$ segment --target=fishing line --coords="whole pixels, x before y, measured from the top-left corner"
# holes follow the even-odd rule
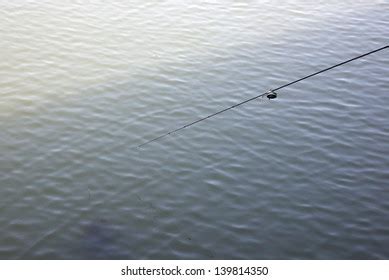
[[[363,54],[357,56],[334,65],[318,71],[298,79],[280,86],[276,88],[263,93],[240,102],[221,110],[187,124],[177,128],[159,136],[147,141],[137,147],[139,148],[151,143],[159,140],[171,134],[173,134],[179,131],[211,118],[222,113],[240,106],[261,97],[267,96],[269,99],[273,99],[277,97],[276,91],[290,86],[304,80],[325,72],[346,64],[361,58],[383,50],[389,47],[388,45],[382,47]]]

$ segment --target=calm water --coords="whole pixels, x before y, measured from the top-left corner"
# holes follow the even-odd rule
[[[136,146],[166,131],[320,69],[387,44],[389,40],[389,1],[296,1],[208,0],[187,2],[175,0],[126,1],[30,0],[0,1],[0,259],[52,259],[119,258],[165,259],[389,259],[389,50],[383,51],[280,91],[278,99],[270,102],[264,99],[250,103],[138,150]]]

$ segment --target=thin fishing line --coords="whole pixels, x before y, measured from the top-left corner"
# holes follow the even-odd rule
[[[270,93],[269,91],[265,92],[245,100],[226,108],[199,119],[170,131],[157,137],[145,142],[138,146],[138,148],[142,147],[146,145],[159,140],[167,136],[175,133],[179,131],[218,115],[247,103],[264,96]],[[280,86],[276,88],[271,90],[270,92],[274,92],[292,85],[317,75],[333,69],[364,57],[383,50],[389,47],[388,45],[382,47],[368,52],[357,56],[339,63],[329,67],[323,69],[303,77],[293,81]]]

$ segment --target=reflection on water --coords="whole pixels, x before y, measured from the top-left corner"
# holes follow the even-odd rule
[[[372,49],[388,44],[387,1],[328,1],[319,4],[302,1],[193,1],[189,4],[178,1],[94,1],[20,0],[11,2],[0,0],[0,187],[0,258],[90,259],[145,258],[171,259],[250,258],[389,258],[389,227],[386,222],[389,198],[386,189],[388,158],[388,80],[389,53],[385,51],[280,91],[279,98],[270,102],[265,99],[251,103],[138,150],[136,146],[162,133],[264,91]]]

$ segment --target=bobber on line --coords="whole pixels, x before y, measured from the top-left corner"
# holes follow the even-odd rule
[[[271,90],[269,90],[266,95],[266,96],[269,100],[272,99],[273,99],[277,98],[277,93],[275,91]]]

